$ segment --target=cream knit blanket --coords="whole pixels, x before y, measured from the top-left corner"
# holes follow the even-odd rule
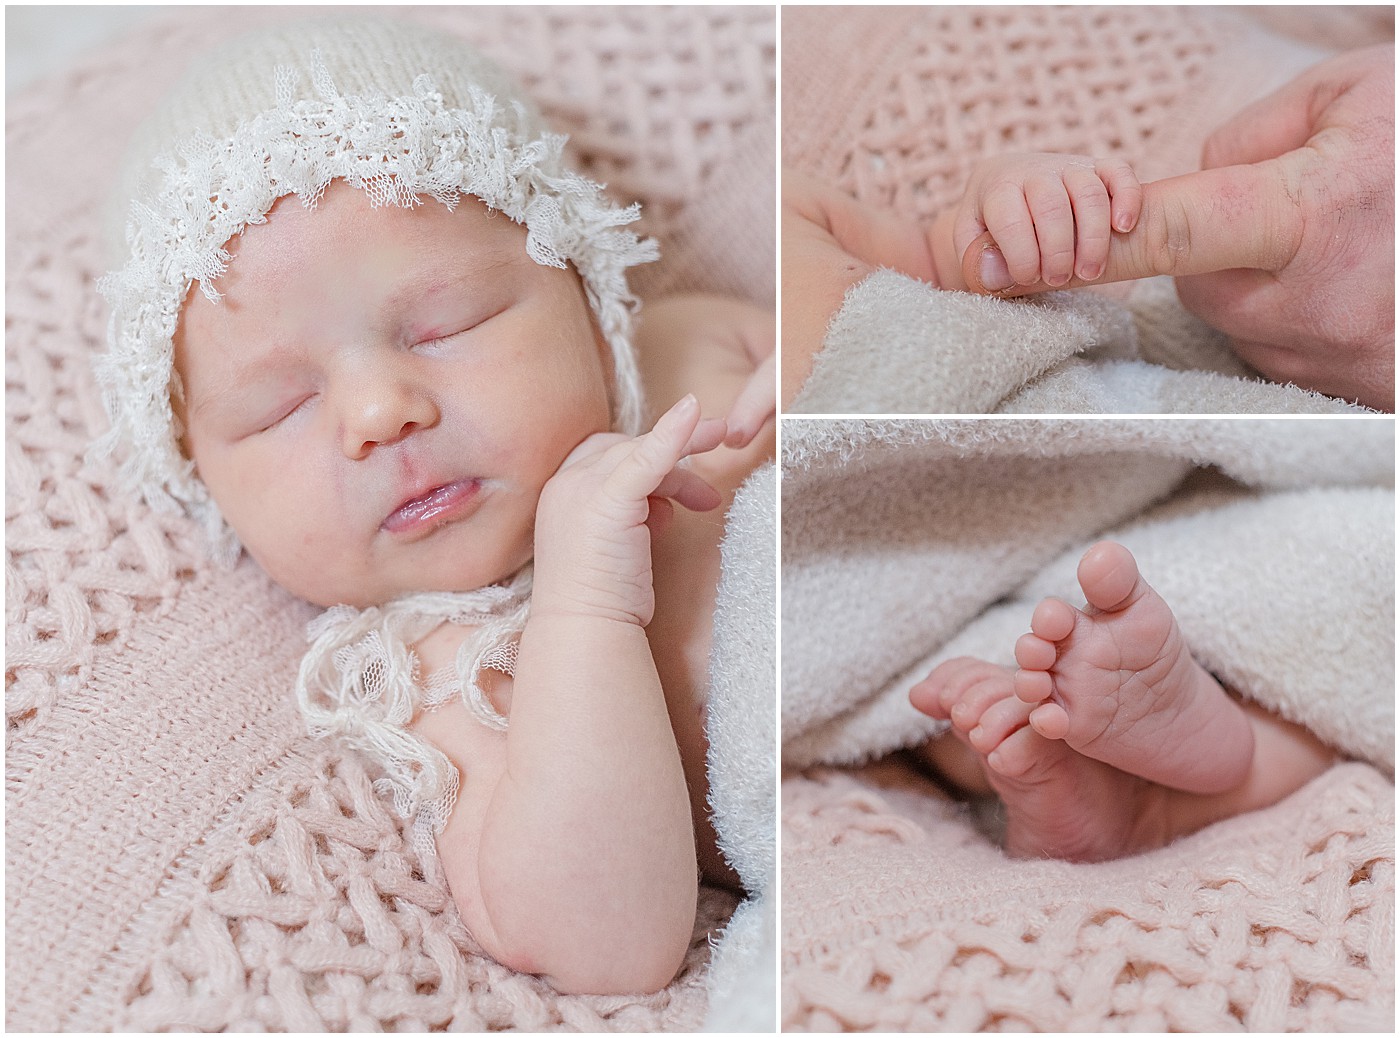
[[[180,10],[10,100],[7,111],[7,755],[7,1021],[10,1030],[695,1030],[706,1018],[712,984],[746,1028],[771,1024],[772,982],[753,967],[773,960],[770,903],[750,902],[728,924],[736,899],[704,888],[691,953],[678,979],[649,997],[563,996],[480,955],[443,889],[428,883],[390,808],[374,795],[367,766],[336,743],[310,740],[291,692],[313,610],[273,587],[251,562],[225,572],[206,562],[194,524],[148,510],[118,493],[115,469],[84,465],[85,448],[107,424],[88,364],[104,337],[106,313],[91,284],[104,269],[99,236],[103,194],[129,133],[190,61],[235,32],[317,11],[269,7]],[[409,8],[406,15],[469,38],[526,84],[587,171],[622,201],[642,200],[646,233],[660,239],[664,260],[641,270],[635,285],[644,298],[681,288],[726,292],[772,304],[774,21],[771,9]],[[716,657],[731,659],[712,690],[713,709],[739,730],[746,694],[763,669],[762,584],[727,548],[723,601],[740,603],[717,635]],[[758,890],[771,883],[773,846],[751,840],[764,789],[721,778],[715,806],[740,873]],[[762,727],[753,725],[715,748],[734,747],[732,770],[760,774]],[[771,643],[761,687],[771,766]],[[772,474],[756,499],[746,490],[735,513],[764,509]],[[710,979],[714,940],[725,968]],[[736,625],[750,641],[725,638]]]
[[[1145,182],[1196,170],[1205,136],[1224,120],[1327,55],[1326,42],[1354,45],[1387,37],[1386,9],[1315,9],[1310,45],[1277,35],[1235,8],[1080,7],[797,8],[784,13],[783,161],[871,204],[923,222],[959,201],[975,162],[990,155],[1022,151],[1058,151],[1127,158]],[[1286,413],[1355,411],[1341,402],[1264,380],[1232,355],[1224,338],[1183,312],[1168,284],[1147,284],[1124,306],[1080,291],[1036,303],[954,295],[884,270],[853,287],[831,322],[810,376],[791,409],[800,413]]]
[[[1392,420],[993,420],[930,422],[789,420],[783,448],[782,730],[788,767],[858,763],[926,739],[941,727],[908,706],[907,689],[943,659],[967,654],[1006,664],[1036,602],[1050,593],[1081,602],[1073,572],[1084,547],[1103,536],[1124,542],[1175,612],[1195,656],[1228,685],[1313,731],[1359,763],[1342,765],[1269,812],[1230,820],[1153,854],[1094,866],[1009,861],[944,797],[905,774],[793,772],[783,784],[784,1025],[792,1028],[948,1029],[1372,1029],[1392,1019],[1394,576],[1393,425]]]

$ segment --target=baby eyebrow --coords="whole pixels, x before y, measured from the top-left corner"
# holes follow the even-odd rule
[[[275,357],[261,359],[231,373],[218,377],[202,388],[190,405],[190,416],[203,415],[212,409],[217,412],[223,404],[228,411],[244,403],[259,392],[272,390],[290,374],[290,370]]]
[[[382,311],[387,315],[400,315],[420,305],[426,304],[450,292],[471,292],[483,276],[516,266],[516,257],[509,255],[497,255],[488,253],[476,256],[465,262],[459,259],[450,272],[431,274],[425,278],[414,275],[409,276],[386,295]]]

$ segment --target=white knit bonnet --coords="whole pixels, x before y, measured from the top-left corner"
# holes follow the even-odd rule
[[[124,444],[123,478],[153,504],[177,502],[204,525],[220,557],[236,557],[238,544],[182,450],[170,394],[181,391],[173,367],[173,339],[183,302],[195,280],[211,300],[218,300],[217,280],[231,258],[223,245],[249,225],[261,223],[277,199],[294,193],[309,208],[337,177],[366,192],[373,205],[416,206],[429,197],[452,208],[464,192],[528,228],[526,251],[537,264],[576,268],[614,361],[614,427],[629,434],[640,431],[642,407],[639,379],[630,341],[631,308],[625,268],[656,258],[655,244],[624,228],[638,217],[638,207],[615,208],[599,186],[564,167],[561,154],[565,138],[546,131],[538,114],[503,72],[458,38],[409,22],[356,18],[288,25],[256,33],[197,59],[200,64],[136,133],[119,179],[121,236],[113,233],[121,267],[98,284],[112,306],[108,351],[95,365],[113,427],[95,446],[100,454]]]

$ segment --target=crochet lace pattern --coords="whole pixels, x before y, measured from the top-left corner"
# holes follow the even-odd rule
[[[508,722],[491,704],[480,683],[481,671],[491,669],[513,675],[518,639],[529,610],[531,571],[528,567],[505,584],[462,593],[428,592],[404,596],[382,606],[359,609],[337,605],[307,624],[309,648],[297,675],[296,692],[310,734],[319,738],[335,734],[383,768],[386,775],[375,783],[376,791],[390,796],[399,815],[413,823],[412,839],[422,861],[436,868],[435,836],[442,832],[459,793],[460,775],[445,755],[406,727],[420,708],[432,710],[457,701],[487,727],[505,731]],[[411,647],[443,623],[476,627],[458,649],[454,666],[424,677]]]
[[[279,591],[249,562],[224,572],[209,563],[201,530],[180,514],[151,509],[124,493],[114,465],[84,455],[109,422],[88,362],[105,340],[106,308],[91,286],[105,268],[99,233],[102,192],[133,127],[194,54],[229,35],[291,16],[281,8],[187,9],[170,15],[8,103],[9,186],[26,204],[11,211],[6,279],[6,562],[7,1024],[11,1030],[486,1030],[655,1031],[696,1029],[704,1014],[709,941],[734,908],[734,896],[704,887],[690,954],[676,981],[647,997],[563,996],[484,957],[460,922],[444,886],[429,879],[406,824],[373,786],[385,775],[338,738],[309,738],[292,692],[314,610]],[[646,289],[739,290],[761,300],[772,295],[771,191],[739,196],[710,188],[735,180],[734,163],[763,162],[761,181],[772,184],[774,16],[763,8],[435,8],[412,11],[420,21],[467,37],[522,80],[555,126],[571,135],[577,169],[646,204],[646,233],[661,240],[666,259],[643,269]]]

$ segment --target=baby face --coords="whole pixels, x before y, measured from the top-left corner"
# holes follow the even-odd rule
[[[506,578],[531,559],[534,516],[541,489],[573,448],[589,435],[609,428],[610,358],[575,272],[536,265],[525,253],[525,228],[465,196],[453,213],[431,199],[417,209],[372,208],[363,192],[336,181],[313,212],[288,197],[227,246],[235,258],[217,285],[224,298],[217,304],[192,290],[175,336],[176,364],[184,390],[175,407],[185,426],[184,445],[221,511],[251,556],[283,587],[314,604],[369,606],[412,591],[476,589]]]

